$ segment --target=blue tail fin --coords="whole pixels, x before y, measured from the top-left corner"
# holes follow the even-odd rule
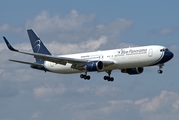
[[[32,29],[28,29],[27,31],[31,44],[32,48],[34,53],[39,53],[48,55],[52,55],[51,54],[40,39],[37,35]],[[45,61],[36,58],[36,62],[41,63]]]

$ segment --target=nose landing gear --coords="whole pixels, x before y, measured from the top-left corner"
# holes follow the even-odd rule
[[[158,74],[162,74],[163,72],[163,70],[160,70],[163,68],[164,64],[159,64],[159,68],[158,72],[157,70]]]

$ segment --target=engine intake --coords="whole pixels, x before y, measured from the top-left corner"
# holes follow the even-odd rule
[[[143,67],[135,67],[137,68],[132,68],[122,69],[121,72],[124,73],[128,73],[130,75],[141,74],[143,71],[144,70]]]
[[[104,66],[102,61],[91,61],[87,63],[86,66],[86,70],[89,71],[99,71],[103,70]]]

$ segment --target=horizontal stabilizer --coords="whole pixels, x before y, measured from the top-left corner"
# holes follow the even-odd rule
[[[15,60],[9,59],[9,61],[15,62],[19,63],[32,65],[37,66],[44,66],[42,64],[34,63],[23,61]]]

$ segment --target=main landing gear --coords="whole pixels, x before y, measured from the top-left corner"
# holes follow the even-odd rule
[[[81,74],[80,76],[81,80],[82,78],[86,80],[90,80],[90,76],[83,74]]]
[[[111,81],[111,82],[115,80],[114,79],[113,77],[110,77],[112,70],[110,70],[105,72],[109,73],[108,74],[108,76],[104,76],[104,80]],[[88,75],[87,76],[87,72],[84,73],[86,74],[80,74],[80,78],[86,80],[90,80],[91,77]]]
[[[82,78],[86,80],[90,80],[90,76],[86,74],[88,73],[86,71],[85,74],[81,74],[80,76],[81,80]]]
[[[107,80],[112,82],[113,80],[114,82],[114,78],[112,77],[110,77],[112,70],[106,71],[108,74],[108,76],[104,76],[104,80]]]
[[[157,70],[158,74],[162,74],[163,72],[161,69],[163,68],[164,64],[159,64],[159,68],[158,72]]]

